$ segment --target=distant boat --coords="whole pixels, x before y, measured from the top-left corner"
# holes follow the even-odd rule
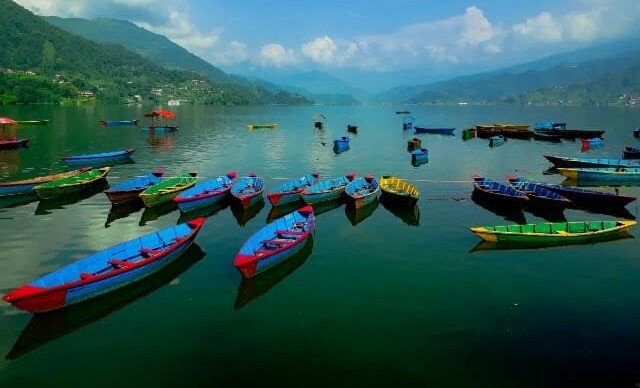
[[[640,128],[637,128],[632,131],[633,136],[636,138],[640,138]]]
[[[104,126],[125,126],[138,125],[139,121],[139,119],[128,119],[124,120],[100,120],[100,123]]]
[[[471,139],[477,137],[477,133],[475,129],[470,128],[462,131],[461,138],[462,136],[462,140],[466,141]]]
[[[0,125],[2,129],[0,136],[0,150],[7,149],[12,149],[26,147],[29,139],[23,138],[18,138],[14,135],[10,135],[7,137],[6,131],[6,127],[9,126],[15,131],[17,125],[16,121],[10,118],[6,117],[0,117]]]
[[[370,174],[367,174],[363,177],[355,178],[345,187],[345,194],[353,200],[356,209],[364,206],[375,201],[380,190],[379,184],[374,175]]]
[[[172,132],[178,130],[178,126],[175,121],[177,117],[175,113],[169,110],[156,109],[144,115],[150,119],[150,124],[146,126],[141,127],[140,130],[144,131],[165,132]]]
[[[407,150],[410,151],[412,151],[421,148],[422,142],[421,144],[421,139],[415,137],[413,138],[407,142]]]
[[[640,149],[629,146],[625,146],[623,152],[623,159],[640,159]]]
[[[231,171],[224,175],[198,183],[194,186],[182,192],[173,198],[173,202],[177,203],[180,211],[184,213],[212,205],[222,201],[228,197],[232,186],[235,182],[236,178],[236,171]]]
[[[532,135],[532,131],[529,130],[529,125],[519,124],[476,124],[475,128],[479,137],[484,138],[490,138],[494,136],[500,136],[516,138],[528,138]]]
[[[416,133],[422,133],[441,134],[445,134],[452,135],[456,128],[454,127],[424,127],[414,126],[414,129]]]
[[[91,170],[91,166],[87,168],[84,168],[60,173],[43,176],[17,181],[0,182],[0,197],[15,196],[33,194],[35,186],[56,180],[68,177]]]
[[[640,166],[638,167],[611,167],[607,168],[603,167],[587,168],[558,168],[558,171],[563,175],[570,179],[590,181],[619,182],[640,182]]]
[[[110,167],[103,167],[98,169],[92,169],[70,176],[55,180],[35,186],[34,190],[40,199],[50,199],[63,196],[67,196],[71,194],[87,190],[103,182],[110,170]]]
[[[589,130],[571,129],[567,129],[567,123],[543,122],[539,122],[534,124],[534,131],[543,132],[551,134],[561,135],[564,138],[574,139],[577,138],[588,138],[601,137],[605,131],[603,130]]]
[[[109,189],[104,192],[112,204],[118,205],[135,201],[140,200],[139,194],[148,188],[160,182],[164,173],[164,169],[161,168],[144,175],[136,176],[117,185]]]
[[[312,121],[314,122],[314,128],[317,129],[324,129],[325,121],[326,123],[326,118],[324,115],[320,114],[316,114],[312,117]]]
[[[271,124],[248,124],[247,127],[248,130],[259,129],[273,129],[277,128],[277,124],[273,123]]]
[[[506,139],[505,138],[503,135],[497,135],[495,136],[491,136],[489,139],[489,146],[492,147],[499,146],[504,144]]]
[[[413,150],[411,153],[411,162],[412,164],[417,166],[418,165],[424,164],[428,162],[428,149],[424,148],[420,148]]]
[[[640,160],[632,160],[617,158],[597,158],[575,157],[566,157],[550,155],[542,155],[556,167],[584,167],[588,168],[597,167],[640,167]]]
[[[548,133],[547,131],[539,130],[534,130],[533,133],[533,137],[538,140],[557,141],[558,141],[562,138],[562,134],[552,133]]]
[[[604,139],[599,137],[594,137],[596,138],[582,139],[581,138],[582,148],[584,150],[585,150],[593,148],[602,147],[604,144]]]
[[[135,151],[133,148],[124,150],[100,153],[71,156],[66,156],[61,159],[68,165],[83,165],[87,166],[92,165],[94,166],[99,165],[114,164],[129,161],[132,155]]]
[[[411,112],[407,110],[399,110],[394,113],[398,114],[410,114]]]
[[[46,119],[42,120],[16,120],[17,125],[18,124],[27,125],[48,125],[50,121],[49,119]]]
[[[358,126],[354,125],[347,125],[347,131],[354,134],[358,133]]]
[[[402,129],[405,130],[409,130],[413,128],[413,124],[415,120],[415,117],[411,116],[406,116],[404,117],[403,118],[402,125]]]
[[[340,153],[350,149],[350,138],[347,136],[343,136],[333,141],[333,151],[336,153]]]

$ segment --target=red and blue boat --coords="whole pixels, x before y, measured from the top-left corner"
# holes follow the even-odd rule
[[[356,178],[357,174],[351,173],[343,176],[319,182],[318,184],[305,188],[300,194],[305,203],[310,204],[314,204],[328,201],[335,200],[342,196],[347,186],[352,180]]]
[[[184,213],[209,206],[222,201],[227,198],[234,183],[237,175],[235,171],[229,171],[226,175],[198,183],[194,186],[182,192],[171,200],[179,206],[180,211]]]
[[[178,225],[124,242],[88,256],[18,288],[5,295],[3,299],[18,308],[34,313],[40,313],[55,310],[94,298],[145,278],[161,269],[179,257],[191,244],[204,223],[205,218],[198,218]]]
[[[367,174],[363,177],[355,178],[346,186],[345,191],[346,195],[353,200],[356,209],[357,209],[375,201],[380,190],[380,187],[378,182],[373,174]]]
[[[522,207],[529,203],[529,198],[525,193],[505,184],[499,182],[493,181],[479,175],[473,175],[472,177],[474,181],[474,195],[481,200],[489,202],[501,207]]]
[[[412,151],[411,152],[411,161],[412,165],[416,166],[428,163],[428,150],[425,148],[419,148]]]
[[[294,212],[277,219],[260,229],[245,242],[236,256],[233,263],[245,279],[251,278],[281,263],[302,249],[309,236],[313,234],[315,223],[315,218],[312,206],[306,206]]]
[[[290,204],[302,200],[300,193],[305,189],[318,183],[319,181],[319,173],[315,172],[286,182],[275,188],[272,192],[268,192],[267,196],[272,205],[275,206]]]
[[[17,148],[26,147],[29,139],[23,138],[18,138],[15,135],[15,129],[18,122],[10,118],[6,117],[0,117],[0,124],[2,131],[0,135],[0,150],[7,149],[13,149]],[[14,134],[7,136],[6,131],[6,126],[10,126],[13,130]]]
[[[563,209],[571,205],[571,200],[570,200],[562,195],[534,182],[519,179],[515,177],[507,177],[508,180],[512,187],[526,194],[529,198],[529,205],[536,206],[546,210],[557,209]]]
[[[239,201],[243,209],[247,209],[262,199],[263,187],[264,186],[263,179],[254,175],[249,175],[241,178],[235,183],[231,189],[231,195]]]
[[[122,150],[102,153],[68,156],[63,157],[62,160],[68,165],[98,165],[102,166],[130,161],[132,154],[136,151],[133,149]]]
[[[144,175],[134,177],[109,189],[104,192],[112,204],[117,205],[140,200],[139,194],[148,188],[162,181],[162,176],[165,171],[160,168]]]
[[[139,123],[139,119],[127,119],[123,120],[100,120],[100,123],[104,126],[127,126],[138,125]]]

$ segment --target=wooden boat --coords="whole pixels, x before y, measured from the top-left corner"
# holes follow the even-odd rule
[[[636,200],[636,197],[605,192],[593,190],[583,189],[577,187],[560,185],[541,182],[535,182],[536,185],[544,187],[557,193],[571,200],[574,205],[581,206],[587,208],[602,208],[614,209],[623,207]],[[523,178],[517,177],[515,179],[519,181],[533,182]]]
[[[16,120],[17,125],[18,124],[25,125],[48,125],[50,120],[49,119],[46,119],[42,120]]]
[[[316,204],[322,202],[334,200],[340,197],[344,193],[346,186],[357,176],[354,172],[340,177],[322,181],[315,185],[305,188],[300,194],[305,203],[310,204]]]
[[[29,139],[23,138],[17,138],[15,134],[15,130],[18,123],[14,120],[8,117],[0,117],[0,126],[2,130],[0,134],[0,150],[9,149],[13,149],[17,148],[26,147]],[[14,132],[7,135],[7,125],[10,128],[14,128],[10,131]]]
[[[191,221],[145,235],[116,245],[88,256],[16,289],[5,295],[3,299],[18,308],[34,313],[40,313],[63,308],[105,294],[142,279],[160,270],[180,256],[191,244],[205,221],[203,217]]]
[[[570,139],[583,138],[590,138],[601,137],[605,131],[603,130],[589,130],[571,129],[567,129],[567,123],[543,122],[539,122],[534,124],[534,129],[535,131],[558,135],[563,136],[561,137]]]
[[[7,149],[14,149],[18,148],[27,147],[27,144],[29,139],[23,138],[17,139],[19,138],[16,138],[12,139],[0,139],[0,150]]]
[[[101,153],[62,157],[62,160],[68,165],[101,165],[118,163],[130,160],[131,156],[135,151],[133,148],[124,150]]]
[[[123,120],[100,120],[101,125],[106,126],[125,126],[138,125],[139,123],[139,119],[127,119]]]
[[[148,126],[144,126],[140,128],[141,131],[160,132],[172,132],[178,130],[178,125],[175,123],[176,115],[174,112],[167,110],[157,109],[148,113],[144,116],[150,118],[150,123]]]
[[[414,126],[414,129],[416,133],[422,133],[441,134],[445,134],[452,135],[456,128],[454,127],[424,127]]]
[[[421,139],[415,137],[413,138],[407,142],[407,150],[410,151],[412,151],[421,148]]]
[[[172,199],[178,206],[181,212],[189,212],[201,208],[209,206],[222,201],[228,197],[232,186],[235,182],[237,175],[235,171],[230,171],[225,175],[201,182],[177,195]]]
[[[475,127],[478,137],[487,138],[500,135],[507,137],[520,138],[529,138],[532,133],[529,129],[529,125],[513,124],[476,124]]]
[[[484,177],[477,175],[473,175],[472,178],[474,181],[474,194],[478,196],[481,200],[486,200],[495,203],[500,206],[505,207],[521,207],[526,205],[530,198],[524,193],[508,185],[503,184],[499,182],[492,181]]]
[[[410,114],[411,112],[407,110],[399,110],[394,113],[398,114]]]
[[[323,129],[325,124],[326,118],[324,115],[320,114],[315,114],[312,118],[313,123],[314,121],[314,128],[317,129]]]
[[[411,163],[414,165],[420,165],[428,162],[428,149],[424,148],[420,148],[413,150],[411,153]]]
[[[640,167],[640,160],[629,160],[617,158],[598,158],[576,157],[567,157],[548,155],[542,155],[556,167],[589,167],[587,168],[596,167]]]
[[[477,137],[477,132],[475,129],[471,128],[470,128],[462,131],[461,138],[462,136],[462,140],[466,141]]]
[[[140,199],[139,194],[143,192],[146,189],[162,181],[162,176],[164,173],[164,169],[157,169],[154,171],[146,174],[134,177],[109,189],[104,192],[111,203],[115,205],[122,204],[133,201],[139,201]]]
[[[348,203],[345,207],[345,214],[351,225],[355,227],[373,214],[379,206],[379,201],[377,197],[370,202],[366,204],[359,207],[354,206]]]
[[[345,194],[352,199],[356,208],[362,207],[375,201],[380,190],[379,184],[374,175],[370,174],[367,174],[363,177],[359,177],[352,180],[345,188]]]
[[[315,218],[312,206],[305,206],[296,211],[284,216],[266,225],[255,233],[245,242],[236,256],[233,263],[245,279],[251,278],[281,263],[302,249],[309,236],[313,234],[315,223]]]
[[[558,171],[563,175],[570,179],[592,181],[598,181],[617,182],[621,183],[626,182],[640,182],[640,166],[637,167],[611,167],[607,168],[603,167],[589,168],[558,168]]]
[[[558,141],[563,137],[559,134],[549,133],[547,131],[539,130],[534,130],[533,133],[533,137],[537,140]]]
[[[558,245],[586,243],[609,239],[618,235],[636,224],[636,221],[625,220],[621,221],[589,221],[548,223],[496,226],[480,226],[468,228],[472,232],[485,241],[492,242],[544,245]]]
[[[640,149],[629,146],[625,146],[623,152],[623,159],[640,159]]]
[[[587,150],[593,148],[602,147],[604,144],[604,139],[599,137],[595,137],[597,138],[581,139],[582,148],[583,150]]]
[[[0,197],[23,195],[33,194],[35,186],[56,180],[68,177],[91,170],[91,167],[88,167],[75,170],[44,176],[37,177],[18,181],[0,182]]]
[[[379,183],[383,197],[387,198],[391,202],[405,205],[408,207],[414,207],[420,196],[419,190],[416,187],[404,180],[390,175],[384,175],[379,178]]]
[[[519,179],[515,177],[507,177],[508,181],[515,189],[524,193],[529,197],[529,205],[536,206],[546,210],[557,209],[562,209],[567,207],[572,203],[569,199],[545,187],[529,181]]]
[[[356,134],[358,133],[358,127],[355,125],[347,125],[347,132],[348,132]]]
[[[194,186],[197,180],[197,172],[183,172],[181,176],[173,177],[164,180],[142,191],[139,195],[146,207],[151,207],[159,205],[163,203],[169,202],[182,191]]]
[[[263,179],[254,175],[250,175],[241,178],[235,183],[231,189],[231,195],[239,201],[243,209],[247,209],[262,199],[263,187],[264,186]]]
[[[489,145],[490,147],[494,147],[498,146],[503,145],[506,140],[504,136],[502,135],[497,135],[489,138]]]
[[[288,204],[302,200],[300,193],[305,189],[318,183],[320,174],[316,172],[285,182],[266,195],[273,206],[276,206]]]
[[[55,180],[35,186],[34,190],[40,199],[50,199],[77,192],[82,191],[100,183],[104,179],[105,179],[110,170],[109,166],[96,169],[92,169],[59,179]]]
[[[247,126],[248,130],[259,129],[273,129],[277,128],[277,124],[273,123],[271,124],[248,124]]]
[[[239,226],[243,227],[252,219],[259,214],[261,210],[265,207],[265,202],[263,196],[259,196],[256,201],[251,203],[251,204],[248,208],[244,208],[238,201],[233,201],[230,205],[231,211]]]

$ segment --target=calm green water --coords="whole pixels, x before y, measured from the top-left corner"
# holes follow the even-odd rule
[[[264,177],[267,188],[316,169],[325,178],[352,172],[390,173],[412,180],[422,193],[417,212],[401,212],[379,204],[357,215],[338,202],[318,216],[315,238],[297,258],[251,282],[243,282],[231,261],[245,239],[276,215],[268,203],[245,214],[230,206],[213,209],[193,248],[171,267],[138,285],[60,313],[34,317],[3,302],[0,306],[0,354],[8,357],[0,362],[0,386],[63,385],[113,386],[116,380],[130,385],[161,386],[191,383],[223,386],[257,384],[293,386],[336,384],[372,385],[575,386],[580,384],[631,386],[640,380],[640,311],[638,239],[631,238],[598,244],[537,250],[472,250],[479,240],[467,230],[468,226],[511,222],[471,201],[470,175],[478,172],[499,180],[511,172],[559,183],[559,175],[542,175],[549,166],[541,154],[581,155],[579,142],[554,143],[514,140],[492,149],[486,140],[461,141],[460,130],[479,122],[528,122],[565,119],[573,127],[606,129],[606,145],[588,155],[619,155],[623,145],[635,143],[630,131],[638,125],[637,110],[485,107],[413,108],[418,125],[456,125],[456,136],[419,135],[430,152],[430,163],[412,167],[405,143],[414,135],[403,131],[394,107],[278,107],[221,109],[202,107],[177,108],[180,130],[176,135],[152,137],[131,127],[101,128],[98,119],[142,117],[145,107],[13,107],[0,109],[0,115],[23,119],[51,118],[49,127],[25,127],[20,133],[30,138],[30,148],[0,152],[0,179],[12,180],[64,170],[60,156],[133,147],[135,163],[115,166],[108,177],[111,185],[160,166],[170,175],[193,169],[208,178],[236,169],[242,175],[253,171]],[[0,210],[0,292],[6,292],[92,252],[149,232],[173,225],[181,218],[177,209],[112,209],[106,197],[102,193],[50,204],[33,202]],[[344,134],[347,123],[360,126],[349,151],[337,155],[331,150],[332,139]],[[609,219],[613,217],[567,209],[566,220]],[[328,118],[326,131],[313,130],[311,115],[323,112]],[[278,130],[246,131],[246,123],[279,123]],[[624,188],[620,192],[640,196],[640,188]],[[525,212],[526,222],[538,222],[544,219]],[[633,218],[638,214],[635,202],[627,207]]]

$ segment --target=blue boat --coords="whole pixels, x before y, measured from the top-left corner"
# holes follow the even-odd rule
[[[603,146],[604,144],[604,139],[599,137],[594,137],[596,138],[582,139],[581,138],[582,148],[584,150],[585,150],[593,148],[598,148]]]
[[[419,165],[423,164],[428,162],[428,150],[425,148],[420,148],[415,150],[411,151],[411,163],[416,166]]]
[[[102,295],[138,281],[158,271],[173,261],[190,246],[205,221],[205,218],[197,218],[181,224],[124,242],[88,256],[16,289],[5,295],[3,299],[21,309],[34,313],[46,312],[66,307]]]
[[[240,201],[243,209],[248,209],[262,198],[263,188],[264,184],[262,178],[254,175],[250,175],[245,177],[239,178],[237,182],[231,187],[231,195]]]
[[[267,196],[272,205],[276,206],[288,204],[302,200],[300,193],[306,188],[314,185],[319,182],[319,173],[315,172],[292,180],[288,181],[277,187],[272,191],[267,194]]]
[[[155,171],[139,176],[134,177],[111,188],[105,191],[105,193],[111,203],[115,205],[122,204],[134,201],[140,201],[139,194],[146,189],[160,182],[164,173],[164,169],[156,169]]]
[[[493,136],[489,137],[489,146],[492,147],[503,145],[505,141],[505,137],[502,135],[495,135],[497,136]]]
[[[340,148],[345,147],[349,147],[349,144],[350,140],[349,136],[343,136],[334,140],[334,147],[338,147]]]
[[[310,204],[314,204],[322,202],[334,200],[340,197],[344,192],[346,187],[357,175],[353,173],[340,177],[322,181],[315,185],[305,188],[300,194],[305,203]]]
[[[456,128],[454,127],[424,127],[414,126],[415,133],[424,133],[439,134],[443,134],[452,135]]]
[[[547,210],[556,209],[562,209],[567,207],[572,203],[569,199],[545,187],[529,181],[519,179],[515,177],[508,177],[509,183],[516,189],[526,194],[529,198],[529,204],[533,206],[538,206],[543,209]]]
[[[367,174],[363,177],[355,178],[346,186],[345,191],[348,197],[352,199],[356,209],[360,208],[375,201],[380,190],[379,184],[374,175],[370,174]]]
[[[172,199],[178,206],[181,212],[189,212],[201,208],[206,207],[219,202],[227,198],[234,183],[236,178],[236,171],[229,171],[226,175],[198,183],[194,186],[182,192],[177,196]]]
[[[622,183],[631,182],[640,182],[640,166],[634,167],[584,168],[558,168],[558,171],[563,175],[570,179],[589,181],[598,181]]]
[[[561,140],[562,136],[561,134],[550,133],[547,131],[534,129],[533,132],[533,137],[538,140],[554,141],[557,142]]]
[[[623,159],[640,159],[640,149],[629,146],[625,146],[623,152]]]
[[[62,160],[68,165],[91,165],[95,166],[97,165],[102,166],[129,161],[135,150],[133,148],[124,150],[100,153],[63,157]]]
[[[474,183],[474,194],[480,199],[491,203],[501,207],[524,207],[529,201],[529,197],[524,193],[512,187],[512,186],[503,184],[499,182],[492,181],[484,177],[477,175],[472,176]]]
[[[139,119],[128,119],[124,120],[100,120],[100,123],[104,126],[125,126],[138,125],[139,121]]]
[[[619,158],[598,158],[576,157],[567,157],[548,155],[542,155],[556,167],[585,167],[589,168],[596,167],[640,167],[640,160],[627,160]]]
[[[140,131],[156,132],[174,132],[178,130],[178,126],[176,125],[159,125],[155,126],[151,125],[153,126],[146,126],[140,127]]]
[[[292,213],[286,215],[266,225],[255,233],[245,242],[236,256],[233,263],[245,279],[251,278],[281,263],[302,249],[309,236],[313,234],[315,226],[315,218],[312,207],[307,205]]]

